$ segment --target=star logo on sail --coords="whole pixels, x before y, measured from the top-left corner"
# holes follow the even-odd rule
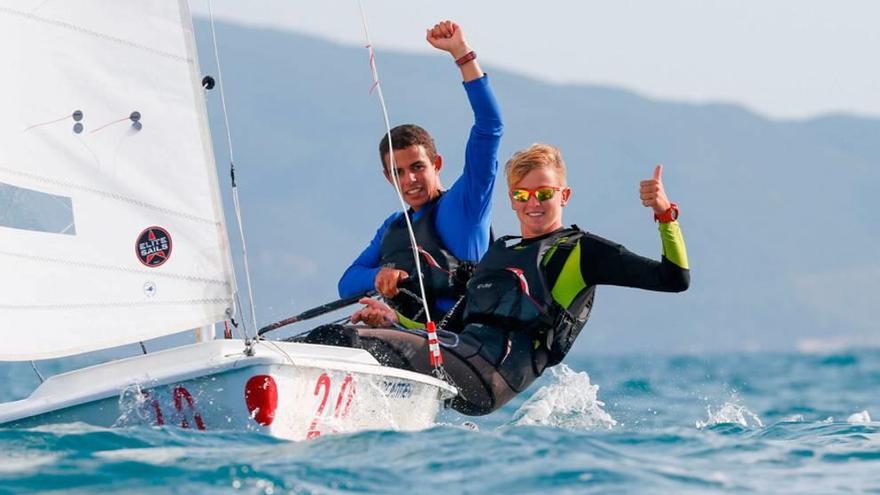
[[[170,234],[163,228],[156,226],[152,226],[143,230],[138,237],[136,244],[136,255],[142,264],[149,267],[156,267],[160,266],[166,262],[170,256],[172,248],[172,243]]]

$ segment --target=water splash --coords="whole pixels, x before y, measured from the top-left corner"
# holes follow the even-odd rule
[[[872,420],[867,410],[863,410],[863,411],[855,413],[849,416],[846,421],[850,424],[869,424]]]
[[[591,384],[589,375],[585,372],[576,372],[564,364],[551,368],[551,383],[542,387],[536,392],[514,413],[511,425],[533,425],[550,426],[576,430],[613,427],[618,423],[603,409],[604,403],[596,398],[599,386]]]
[[[119,415],[113,426],[118,427],[153,424],[156,420],[151,414],[150,407],[152,406],[154,399],[151,392],[143,389],[140,384],[134,383],[123,389],[118,396]]]
[[[786,416],[780,420],[784,423],[801,422],[805,422],[805,416],[802,414],[794,414]]]
[[[469,421],[464,421],[461,426],[471,431],[479,431],[479,427],[476,423]]]
[[[744,406],[734,402],[727,402],[718,410],[713,413],[711,405],[707,406],[707,421],[696,421],[696,427],[700,429],[710,426],[722,424],[736,424],[746,428],[761,427],[765,426],[758,416]]]

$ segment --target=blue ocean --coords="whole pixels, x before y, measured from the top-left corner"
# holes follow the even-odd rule
[[[0,493],[42,492],[331,494],[350,493],[544,493],[657,494],[757,493],[782,494],[880,493],[880,423],[871,419],[880,415],[880,350],[861,350],[827,355],[751,353],[747,354],[654,356],[638,355],[576,355],[544,377],[517,400],[489,417],[467,418],[448,411],[441,414],[437,426],[421,432],[371,431],[294,443],[250,433],[206,432],[159,427],[104,429],[82,424],[62,424],[32,429],[0,429]],[[36,382],[30,367],[6,365],[0,371],[4,380],[0,400],[22,398]]]

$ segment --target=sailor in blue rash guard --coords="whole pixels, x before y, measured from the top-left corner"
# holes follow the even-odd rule
[[[497,154],[503,129],[499,108],[486,76],[480,68],[461,28],[451,21],[443,21],[427,31],[426,39],[431,45],[452,55],[461,70],[464,87],[474,114],[474,122],[466,147],[463,173],[448,190],[443,191],[438,177],[444,161],[435,149],[433,139],[424,129],[414,125],[397,126],[391,132],[394,160],[404,201],[408,204],[418,243],[424,249],[420,260],[432,312],[443,314],[463,292],[467,276],[467,265],[478,261],[488,248],[490,236],[491,198],[497,171]],[[339,281],[338,290],[341,297],[348,297],[374,289],[391,301],[404,318],[417,318],[416,310],[421,306],[409,294],[418,294],[414,263],[402,213],[396,212],[386,219],[369,244],[346,270]],[[386,179],[390,182],[394,179],[389,166],[389,148],[387,134],[380,144],[380,154]],[[400,288],[410,289],[401,293]]]

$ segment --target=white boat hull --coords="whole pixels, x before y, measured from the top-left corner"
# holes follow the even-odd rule
[[[174,426],[204,430],[254,431],[290,440],[304,440],[328,434],[374,429],[416,430],[431,427],[444,401],[454,396],[456,390],[444,382],[425,375],[381,366],[363,350],[295,343],[265,342],[255,345],[253,355],[245,356],[243,342],[239,340],[218,340],[176,348],[94,366],[52,377],[25,399],[0,405],[0,425],[26,427],[55,423],[82,422],[105,427],[143,425]]]

